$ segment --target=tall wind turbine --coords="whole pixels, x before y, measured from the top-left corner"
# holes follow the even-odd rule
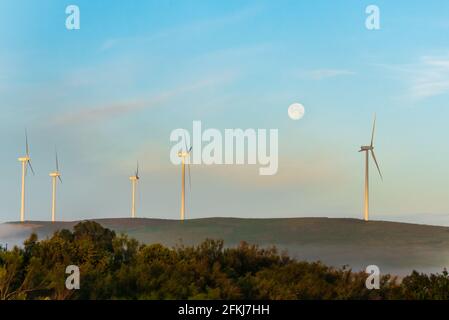
[[[28,140],[27,131],[25,131],[26,145],[26,156],[17,158],[19,162],[21,162],[22,167],[22,171],[21,192],[21,202],[20,221],[24,223],[25,217],[25,178],[27,174],[27,169],[29,166],[34,176],[34,171],[31,164],[31,160],[29,152],[29,147]]]
[[[181,221],[184,221],[185,217],[185,167],[187,161],[188,166],[189,184],[189,188],[191,188],[191,184],[190,165],[190,154],[192,150],[192,147],[188,148],[187,146],[186,137],[184,134],[184,141],[185,147],[184,151],[179,151],[178,153],[178,157],[180,157],[182,161],[182,181],[181,208]]]
[[[380,176],[383,180],[382,174],[379,167],[374,151],[374,140],[376,121],[376,115],[374,115],[374,118],[372,131],[371,142],[369,146],[361,146],[360,152],[365,152],[365,181],[364,204],[364,220],[367,221],[369,220],[369,154],[371,153],[372,157],[374,161]]]
[[[49,175],[52,179],[52,222],[55,222],[56,201],[56,190],[57,180],[55,179],[59,179],[62,184],[61,174],[59,168],[58,154],[55,152],[56,169],[55,171],[50,173]]]
[[[132,197],[131,216],[133,218],[135,218],[136,208],[135,203],[136,187],[137,183],[140,178],[139,173],[139,163],[137,163],[137,167],[134,175],[129,178],[131,180],[132,188]]]

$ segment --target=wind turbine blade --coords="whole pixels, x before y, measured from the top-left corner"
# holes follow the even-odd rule
[[[56,167],[56,171],[59,172],[59,166],[58,155],[57,151],[55,151],[55,155]]]
[[[376,158],[373,150],[371,150],[371,154],[373,158],[377,168],[380,176],[383,181],[383,177],[380,169]]]
[[[374,114],[374,118],[372,132],[371,144],[370,145],[372,148],[374,141],[375,130],[376,122],[376,114]]]
[[[189,150],[188,151],[189,154],[191,152],[193,147],[191,146]]]
[[[188,150],[187,145],[187,141],[186,137],[185,130],[183,131],[184,137],[184,141],[185,151],[187,151]]]
[[[35,173],[33,168],[31,164],[31,161],[29,160],[28,159],[27,163],[31,170],[33,174],[34,176],[35,174]]]
[[[26,155],[29,156],[29,149],[28,138],[27,131],[25,128],[26,147]]]
[[[136,176],[138,179],[139,175],[139,162],[137,161]]]
[[[58,176],[58,178],[62,184],[62,180],[61,176]]]

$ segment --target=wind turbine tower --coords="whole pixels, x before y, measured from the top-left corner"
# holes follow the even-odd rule
[[[28,166],[30,168],[34,176],[34,171],[31,164],[31,160],[29,152],[29,148],[27,132],[25,130],[26,146],[26,155],[18,158],[18,161],[21,162],[22,168],[21,190],[21,206],[20,217],[20,221],[23,222],[25,221],[25,180],[27,173]]]
[[[178,153],[178,157],[180,157],[182,162],[182,180],[181,185],[182,189],[181,196],[181,212],[180,217],[181,221],[185,221],[185,169],[186,161],[188,165],[189,185],[190,189],[191,188],[191,184],[190,165],[190,154],[192,150],[192,146],[188,149],[187,147],[186,138],[184,135],[185,150],[183,151],[179,151]]]
[[[139,165],[137,162],[137,168],[134,175],[129,178],[131,180],[132,188],[132,200],[131,213],[131,217],[134,218],[136,217],[136,210],[135,199],[137,183],[140,178],[139,173]]]
[[[56,194],[57,178],[62,184],[61,174],[59,168],[59,164],[57,152],[55,154],[56,165],[56,169],[55,171],[50,173],[49,175],[52,179],[52,220],[53,224],[55,222],[56,202]]]
[[[369,222],[369,154],[371,154],[376,166],[380,176],[383,180],[382,174],[379,167],[374,151],[374,140],[376,121],[376,115],[374,115],[374,118],[372,131],[371,142],[369,146],[361,146],[360,152],[365,152],[365,179],[364,202],[364,220]]]

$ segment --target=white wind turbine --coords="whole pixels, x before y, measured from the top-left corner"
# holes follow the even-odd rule
[[[31,160],[29,152],[29,148],[27,132],[25,129],[26,147],[26,156],[17,158],[20,163],[21,161],[22,169],[21,190],[21,206],[20,217],[20,221],[23,222],[25,221],[25,178],[27,174],[27,169],[29,166],[34,176],[34,171],[31,164]]]
[[[50,173],[49,175],[52,179],[52,222],[55,222],[56,200],[56,190],[57,180],[55,179],[59,179],[62,184],[61,174],[59,168],[58,154],[55,151],[55,157],[56,169],[55,171]]]
[[[364,203],[364,220],[367,221],[369,220],[369,154],[370,152],[374,161],[380,176],[383,180],[382,174],[379,167],[374,151],[374,140],[376,121],[376,115],[374,115],[374,118],[372,131],[371,142],[369,146],[361,146],[360,152],[365,152],[365,180]]]
[[[189,189],[191,189],[191,184],[190,163],[190,154],[192,150],[192,147],[188,148],[187,146],[186,137],[184,133],[184,142],[185,148],[183,151],[179,151],[178,153],[178,157],[180,157],[182,161],[182,184],[181,205],[181,212],[180,217],[181,221],[185,221],[185,169],[186,161],[188,165],[189,185]]]
[[[135,215],[136,211],[135,199],[137,183],[140,178],[139,173],[139,164],[137,161],[137,167],[134,175],[129,178],[131,180],[132,188],[132,197],[131,216],[133,218],[135,218],[136,214]]]

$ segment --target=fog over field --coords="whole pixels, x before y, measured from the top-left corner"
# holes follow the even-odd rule
[[[159,243],[169,246],[198,244],[206,238],[223,239],[227,247],[234,246],[243,241],[264,247],[275,246],[281,251],[285,251],[294,258],[310,261],[319,260],[329,265],[339,267],[347,265],[357,271],[364,269],[369,265],[378,265],[382,273],[391,273],[404,276],[414,270],[425,272],[440,272],[449,265],[449,228],[445,227],[378,221],[366,222],[354,219],[308,218],[264,219],[212,218],[188,220],[181,222],[176,220],[146,219],[127,219],[104,219],[94,220],[106,227],[112,229],[119,233],[125,233],[144,243]],[[78,222],[27,222],[23,224],[11,223],[0,224],[0,244],[8,243],[9,248],[23,242],[31,232],[36,232],[41,240],[47,238],[55,231],[63,228],[70,229]]]

